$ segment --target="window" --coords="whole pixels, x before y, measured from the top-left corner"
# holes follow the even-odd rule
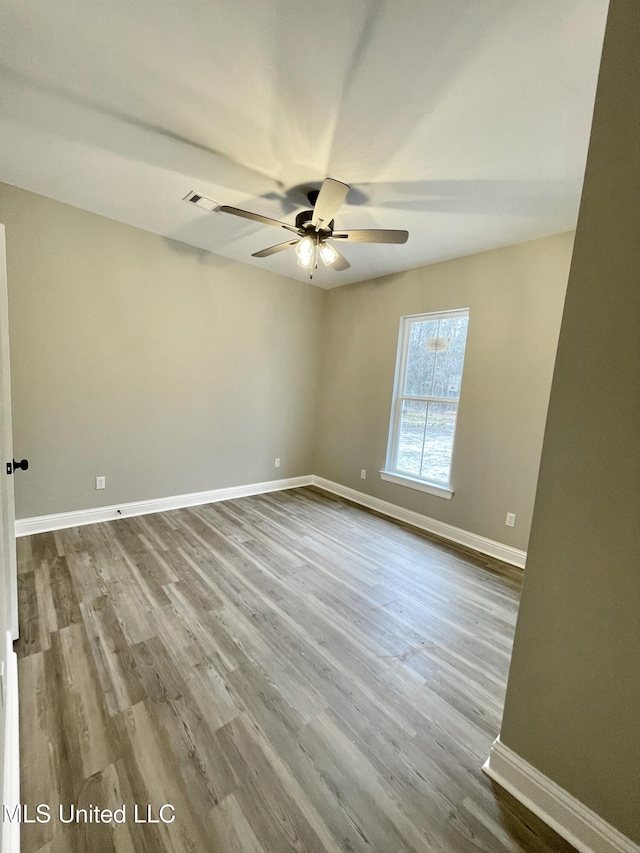
[[[410,486],[451,499],[450,476],[464,359],[469,312],[467,308],[453,311],[408,316],[401,319],[398,355],[386,469],[381,474],[384,479]]]

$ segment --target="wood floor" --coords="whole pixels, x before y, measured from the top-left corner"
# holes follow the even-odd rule
[[[22,800],[32,811],[38,803],[52,806],[49,823],[22,824],[23,853],[198,851],[204,853],[285,853],[293,851],[431,852],[570,851],[574,850],[490,783],[480,770],[499,727],[519,591],[520,571],[481,563],[404,527],[308,488],[28,537],[19,541],[21,639],[17,642],[21,706]],[[60,823],[58,805],[69,819],[71,805],[88,810],[126,807],[126,823]],[[173,823],[135,823],[133,809],[154,819],[165,802],[175,809]]]

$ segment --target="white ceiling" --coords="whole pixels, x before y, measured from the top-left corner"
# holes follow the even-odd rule
[[[0,180],[231,258],[305,280],[292,251],[257,261],[250,253],[282,241],[284,232],[234,217],[202,211],[181,201],[190,190],[291,223],[304,204],[301,189],[331,176],[353,187],[335,222],[338,228],[407,228],[410,235],[407,245],[340,244],[352,267],[345,273],[321,268],[313,284],[331,287],[575,228],[608,1],[596,0],[326,0],[319,4],[276,0],[3,0],[0,15]]]

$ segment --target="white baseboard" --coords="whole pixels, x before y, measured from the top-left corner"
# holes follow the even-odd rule
[[[311,485],[312,479],[310,475],[250,484],[162,498],[120,504],[16,520],[15,531],[18,537],[123,518],[212,503],[241,497]]]
[[[21,802],[20,797],[19,731],[18,684],[17,657],[13,650],[13,640],[8,630],[5,637],[6,649],[5,712],[4,753],[4,765],[3,772],[4,778],[3,803],[12,813],[15,806]],[[2,821],[1,838],[1,853],[20,853],[20,825],[18,821]]]
[[[483,767],[483,771],[582,853],[640,853],[640,847],[505,745],[497,738],[492,747],[490,755]]]
[[[527,553],[507,545],[467,531],[353,489],[314,475],[310,478],[313,485],[354,502],[453,542],[490,556],[520,568],[524,568]]]
[[[448,540],[524,569],[526,552],[464,530],[315,475],[303,476],[167,497],[16,520],[15,530],[18,537],[78,526],[199,505],[270,492],[313,485],[395,519],[399,520]]]

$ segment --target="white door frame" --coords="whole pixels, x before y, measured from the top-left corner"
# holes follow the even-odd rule
[[[2,462],[2,481],[0,485],[2,510],[3,546],[6,570],[8,574],[8,587],[6,591],[8,603],[8,625],[13,641],[18,638],[18,616],[17,571],[15,541],[15,516],[13,475],[7,476],[5,465],[13,461],[13,452],[11,418],[11,396],[9,352],[9,333],[7,279],[5,253],[5,227],[0,224],[0,419],[0,458]]]
[[[1,669],[0,724],[0,789],[3,803],[11,814],[20,801],[18,686],[17,657],[13,649],[13,642],[18,636],[17,566],[15,542],[15,520],[13,474],[8,473],[7,465],[13,462],[10,391],[8,304],[4,226],[0,225],[0,600],[0,665]],[[14,819],[2,821],[0,828],[0,853],[20,853],[20,824]]]

